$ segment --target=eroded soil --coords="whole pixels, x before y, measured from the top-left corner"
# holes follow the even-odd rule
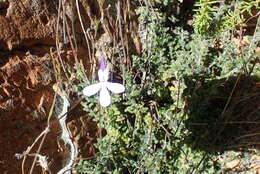
[[[81,21],[76,14],[75,8],[75,1],[71,0],[66,1],[59,10],[58,0],[51,1],[43,0],[22,0],[10,1],[0,1],[0,117],[0,173],[11,174],[22,173],[22,159],[16,159],[17,154],[23,154],[45,128],[47,123],[46,122],[53,100],[54,94],[53,85],[56,83],[53,62],[58,58],[56,48],[60,48],[61,53],[60,58],[67,67],[73,67],[76,61],[80,61],[85,68],[87,73],[90,73],[94,59],[95,54],[92,48],[96,49],[95,53],[106,51],[108,55],[112,55],[111,51],[105,46],[114,43],[112,42],[121,43],[117,18],[116,7],[116,1],[112,0],[99,1],[101,0],[85,1],[79,0],[79,9],[82,19]],[[68,113],[68,126],[73,136],[73,140],[77,142],[79,149],[79,158],[88,158],[96,154],[93,145],[97,136],[101,134],[95,123],[82,110],[81,106],[78,105]],[[59,136],[61,132],[56,118],[54,114],[51,120],[50,127],[50,131],[47,135],[41,150],[41,154],[48,157],[49,167],[54,174],[61,169],[65,162],[68,151],[67,147],[61,142]],[[124,34],[126,54],[129,55],[132,53],[141,54],[141,44],[137,32],[137,18],[133,10],[126,2],[121,4],[123,18],[125,22],[123,27],[120,26],[123,34]],[[32,163],[33,157],[28,155],[24,167],[25,173],[29,173]],[[74,50],[70,44],[70,39],[76,40],[77,48],[76,59]],[[41,168],[37,164],[33,173],[43,173]],[[35,153],[39,143],[38,141],[34,147],[30,153]],[[87,32],[88,42],[86,42],[86,34],[82,31],[85,29],[92,28]],[[58,19],[58,14],[63,14],[63,18]],[[97,28],[97,24],[101,24],[101,28]],[[60,28],[57,33],[56,29],[57,25]],[[66,19],[68,26],[63,24]],[[80,25],[82,21],[84,28]],[[56,24],[59,19],[59,25]]]
[[[48,2],[39,0],[24,0],[20,1],[0,2],[0,98],[0,173],[11,174],[21,173],[22,159],[17,159],[14,155],[18,153],[22,154],[34,141],[39,134],[45,129],[47,116],[53,101],[54,93],[52,86],[55,82],[53,65],[53,61],[50,53],[50,49],[55,47],[55,31],[57,16],[57,1],[51,1]],[[61,168],[65,161],[67,148],[59,140],[60,129],[56,119],[52,118],[50,131],[47,135],[40,154],[47,156],[51,172],[56,173]],[[90,153],[86,153],[90,147],[84,144],[88,144],[88,138],[84,135],[94,136],[96,127],[86,115],[76,116],[76,120],[71,121],[70,126],[73,130],[82,124],[87,127],[77,132],[79,138],[76,140],[81,141],[81,146],[85,148],[83,155],[93,155]],[[25,166],[25,173],[28,173],[32,164],[33,157],[28,157]],[[70,49],[66,49],[63,53],[64,60],[68,60],[72,59],[72,54]],[[37,165],[34,173],[41,173],[41,168]],[[85,50],[81,49],[80,56],[86,54]],[[35,153],[35,147],[31,153]],[[34,146],[38,147],[39,143]],[[80,118],[81,122],[77,122]]]

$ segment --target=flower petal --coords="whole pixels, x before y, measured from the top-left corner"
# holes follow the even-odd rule
[[[95,84],[93,84],[84,88],[83,90],[83,94],[87,96],[91,96],[95,94],[100,90],[101,86],[101,84],[99,83]]]
[[[101,106],[105,107],[109,106],[111,102],[111,98],[109,92],[105,86],[102,86],[100,93],[100,96],[99,101]]]
[[[106,85],[107,88],[114,93],[123,93],[125,91],[125,87],[121,84],[119,83],[115,83],[107,82]]]
[[[105,70],[99,69],[98,72],[98,77],[100,82],[106,82],[108,80],[109,76],[109,71],[107,67]]]

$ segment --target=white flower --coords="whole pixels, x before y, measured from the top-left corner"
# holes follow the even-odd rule
[[[84,88],[83,90],[83,94],[87,96],[91,96],[99,92],[100,91],[99,97],[99,101],[101,106],[106,107],[110,105],[111,101],[111,97],[108,90],[109,90],[114,93],[122,93],[125,91],[125,87],[121,84],[117,83],[108,82],[109,75],[109,71],[106,65],[106,60],[105,58],[101,58],[100,63],[100,68],[98,71],[98,73],[99,83],[93,84]]]

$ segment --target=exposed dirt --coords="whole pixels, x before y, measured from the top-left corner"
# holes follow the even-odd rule
[[[36,0],[28,1],[13,1],[9,3],[0,3],[0,85],[1,83],[0,93],[0,173],[10,174],[21,173],[21,167],[22,161],[15,158],[15,153],[22,153],[32,144],[35,139],[44,129],[46,125],[46,119],[52,103],[54,94],[52,87],[54,83],[54,72],[52,62],[52,58],[49,53],[51,47],[55,47],[55,29],[57,17],[57,13],[55,1],[50,1],[48,5],[45,1]],[[66,154],[66,150],[58,146],[58,142],[60,131],[56,119],[51,120],[51,131],[47,136],[41,152],[41,154],[49,157],[51,171],[56,173],[63,165]],[[63,53],[64,60],[72,60],[71,49],[66,49]],[[32,163],[32,157],[28,157],[28,161],[25,164],[25,172],[28,172]],[[94,127],[90,130],[86,127],[82,132],[89,132],[89,136],[98,131]],[[82,120],[85,125],[95,125],[87,118]],[[79,55],[83,56],[87,52],[80,48]],[[36,167],[35,173],[40,173],[41,167]],[[81,144],[86,144],[89,140],[85,137],[85,142],[83,140]],[[79,140],[84,139],[84,137],[80,137]],[[89,147],[84,149],[88,151]],[[70,63],[74,61],[67,61]]]
[[[49,110],[52,102],[53,94],[51,86],[53,82],[53,74],[51,58],[47,54],[50,47],[54,45],[54,25],[55,21],[50,12],[48,15],[51,19],[44,23],[31,15],[26,13],[25,7],[15,1],[8,3],[0,3],[1,14],[0,17],[0,78],[1,85],[0,92],[0,148],[0,173],[21,173],[21,161],[15,158],[15,153],[23,153],[39,134],[43,131],[45,126],[46,114]],[[57,150],[57,144],[55,140],[57,138],[58,128],[52,130],[47,138],[47,142],[43,149],[43,153],[47,155],[54,161],[61,161],[62,156]],[[29,169],[32,157],[28,161],[25,166],[26,172]],[[60,165],[55,165],[54,170],[57,170]],[[28,8],[29,1],[26,3]]]
[[[58,0],[51,1],[43,0],[23,0],[11,1],[0,2],[0,115],[0,173],[9,174],[21,173],[22,159],[18,160],[15,156],[16,153],[23,153],[34,141],[37,136],[45,129],[47,116],[51,107],[54,95],[53,86],[55,82],[55,75],[53,65],[53,58],[49,50],[56,50],[56,30],[58,11]],[[84,34],[81,27],[79,18],[75,14],[75,1],[67,1],[64,5],[65,18],[69,25],[66,33],[72,38],[75,36],[78,47],[77,55],[79,60],[83,62],[83,66],[90,72],[90,62],[95,53],[88,51],[87,47],[97,47],[95,52],[106,51],[108,56],[110,50],[106,50],[105,44],[110,44],[113,42],[120,42],[119,30],[116,12],[115,0],[109,0],[101,1],[97,0],[89,1],[79,1],[79,7],[83,24],[85,29],[90,28],[88,35],[91,44],[87,45]],[[92,144],[100,133],[96,125],[78,105],[78,106],[71,111],[68,116],[69,127],[80,150],[80,157],[86,158],[94,155],[95,151]],[[47,136],[40,154],[48,156],[49,167],[53,173],[57,173],[64,163],[67,153],[66,147],[59,140],[60,129],[56,119],[52,117],[51,124],[51,129]],[[130,7],[123,3],[121,3],[122,15],[125,20],[122,30],[124,34],[124,43],[126,45],[126,54],[136,53],[140,55],[141,47],[137,32],[137,19],[135,14]],[[63,33],[59,32],[58,39],[62,42],[61,46],[62,50],[61,58],[67,66],[73,66],[75,62],[74,54]],[[28,156],[25,165],[25,173],[29,173],[33,158]],[[42,173],[41,167],[37,166],[33,173]],[[60,19],[60,27],[62,27],[62,19]],[[96,27],[101,22],[101,28]],[[73,37],[73,27],[76,31]],[[34,148],[32,152],[37,151]],[[55,52],[54,56],[58,57]]]

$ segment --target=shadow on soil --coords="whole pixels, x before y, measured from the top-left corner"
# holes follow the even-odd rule
[[[187,139],[193,150],[197,150],[212,154],[217,153],[221,153],[227,150],[242,150],[250,147],[259,148],[260,134],[260,79],[256,77],[246,77],[241,76],[206,82],[192,81],[186,80],[186,84],[188,87],[185,92],[185,97],[187,100],[188,105],[187,110],[189,117],[185,122],[187,129],[190,130],[191,134]]]

